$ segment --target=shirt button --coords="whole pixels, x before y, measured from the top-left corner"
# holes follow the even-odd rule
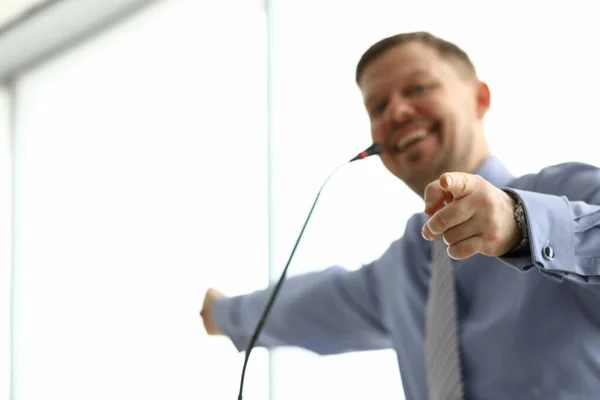
[[[543,255],[545,259],[549,260],[553,260],[555,256],[555,252],[554,252],[553,248],[548,245],[546,245],[542,250]]]

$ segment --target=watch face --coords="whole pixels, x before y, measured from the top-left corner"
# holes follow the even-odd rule
[[[523,206],[521,202],[519,201],[515,209],[515,219],[519,229],[521,231],[522,239],[526,240],[528,236],[527,227],[525,220],[525,216]]]

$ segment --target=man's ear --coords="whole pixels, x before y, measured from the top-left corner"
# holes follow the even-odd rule
[[[477,115],[479,119],[483,119],[490,107],[491,101],[491,95],[490,90],[487,84],[483,82],[479,81],[476,88],[476,93],[477,99],[476,97],[477,104],[476,102],[477,110]]]

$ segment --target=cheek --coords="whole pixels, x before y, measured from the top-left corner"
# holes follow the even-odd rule
[[[462,108],[457,108],[455,109],[449,109],[446,115],[447,115],[446,119],[448,124],[448,129],[450,133],[456,136],[460,135],[466,130],[468,119],[469,121],[468,111]]]
[[[431,105],[429,109],[431,117],[441,124],[441,129],[442,139],[445,143],[447,145],[454,140],[453,137],[457,136],[457,132],[460,131],[464,124],[464,119],[461,115],[461,105],[448,104],[441,101]]]
[[[373,142],[382,143],[383,143],[386,135],[388,131],[387,124],[378,121],[375,121],[371,122],[371,135]]]
[[[420,113],[434,119],[439,119],[448,113],[449,109],[453,104],[446,105],[442,99],[438,97],[431,97],[423,100],[419,107]]]

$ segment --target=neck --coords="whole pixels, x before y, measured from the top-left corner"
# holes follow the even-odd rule
[[[487,147],[484,149],[486,150],[481,152],[468,163],[465,167],[460,170],[462,171],[471,174],[473,174],[480,169],[481,166],[485,161],[487,159],[492,155]]]

